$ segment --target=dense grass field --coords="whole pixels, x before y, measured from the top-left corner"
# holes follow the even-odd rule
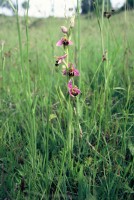
[[[55,56],[63,55],[63,47],[56,47],[56,42],[63,36],[59,27],[63,25],[68,26],[68,19],[59,19],[53,18],[41,19],[19,18],[17,22],[17,17],[8,17],[0,16],[0,112],[0,124],[1,128],[0,133],[0,200],[63,200],[132,200],[134,193],[133,181],[134,175],[134,140],[133,136],[134,130],[134,19],[134,11],[127,11],[115,14],[108,19],[100,15],[76,17],[76,20],[72,35],[72,40],[74,44],[69,48],[70,59],[80,71],[80,77],[75,77],[75,81],[81,90],[81,94],[74,98],[69,96],[67,88],[66,77],[61,74],[62,66],[55,67]]]

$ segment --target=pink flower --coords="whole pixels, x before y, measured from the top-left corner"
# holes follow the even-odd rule
[[[55,64],[55,66],[57,66],[63,62],[63,61],[67,56],[67,54],[65,54],[65,55],[57,57]]]
[[[63,37],[62,39],[61,37],[61,41],[60,39],[56,44],[56,46],[60,46],[64,45],[65,46],[72,45],[73,43],[73,42],[69,40],[65,37]]]
[[[72,63],[69,63],[68,66],[68,68],[63,71],[63,75],[67,75],[71,77],[74,76],[79,76],[80,74],[78,70],[76,69]]]
[[[81,91],[77,88],[79,87],[75,86],[73,88],[72,81],[73,80],[69,80],[68,84],[68,88],[70,96],[74,97],[81,93]]]

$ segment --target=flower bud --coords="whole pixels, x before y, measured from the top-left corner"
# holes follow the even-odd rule
[[[75,15],[73,15],[70,20],[70,28],[73,28],[75,23]]]
[[[67,32],[68,34],[68,29],[64,26],[61,26],[61,31],[66,34]]]

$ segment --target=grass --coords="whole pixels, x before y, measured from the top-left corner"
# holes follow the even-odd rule
[[[60,25],[66,25],[66,20],[50,18],[46,19],[31,19],[19,18],[20,33],[18,34],[15,16],[11,18],[0,16],[0,38],[5,41],[5,45],[1,43],[1,58],[0,62],[1,70],[0,86],[1,90],[1,108],[0,161],[0,199],[22,200],[25,199],[34,200],[61,199],[96,200],[100,199],[105,200],[131,200],[134,194],[133,181],[133,171],[134,141],[133,137],[134,127],[134,69],[134,44],[133,33],[134,29],[133,20],[134,20],[133,11],[127,11],[112,16],[109,20],[105,18],[98,17],[81,17],[79,22],[76,18],[76,25],[74,29],[72,38],[74,44],[70,51],[70,58],[80,70],[81,75],[79,84],[82,94],[77,99],[71,99],[70,104],[64,77],[60,73],[61,69],[55,69],[54,55],[62,55],[62,48],[58,48],[55,44],[61,38]],[[102,62],[102,57],[105,50],[106,52],[106,61]]]

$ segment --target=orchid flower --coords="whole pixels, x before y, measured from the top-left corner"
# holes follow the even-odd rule
[[[73,80],[69,80],[68,84],[68,88],[70,96],[74,97],[81,93],[81,91],[77,88],[79,87],[75,86],[73,88],[72,81]]]
[[[61,38],[56,44],[56,46],[60,46],[64,45],[65,46],[72,45],[73,43],[73,42],[69,40],[65,37]]]
[[[65,55],[57,57],[55,64],[55,66],[57,66],[63,62],[63,61],[67,56],[67,54],[65,54]]]
[[[74,76],[79,76],[80,74],[78,70],[76,69],[72,63],[69,63],[68,65],[68,69],[67,67],[63,72],[63,75],[67,75],[71,77]]]

